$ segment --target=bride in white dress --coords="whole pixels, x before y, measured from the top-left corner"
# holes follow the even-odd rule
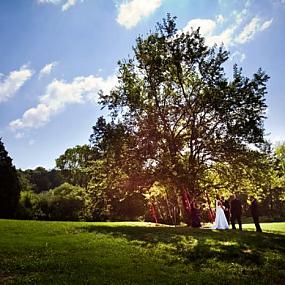
[[[216,215],[214,224],[212,228],[213,229],[229,229],[229,227],[224,211],[222,201],[221,203],[220,199],[218,195],[216,198]]]

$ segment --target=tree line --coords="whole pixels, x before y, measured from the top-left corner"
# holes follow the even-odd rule
[[[108,117],[99,117],[92,129],[89,144],[68,149],[56,161],[56,168],[48,171],[40,167],[34,170],[16,171],[21,191],[17,211],[18,217],[44,219],[63,219],[95,221],[110,220],[133,220],[137,219],[152,220],[176,225],[182,221],[188,223],[191,218],[191,205],[194,201],[198,203],[204,220],[210,220],[213,197],[218,193],[228,197],[233,193],[238,193],[245,203],[248,195],[254,195],[259,199],[266,214],[284,216],[285,158],[285,145],[281,144],[273,150],[270,144],[264,137],[264,123],[266,107],[266,83],[270,77],[260,68],[250,79],[242,74],[242,69],[234,65],[231,80],[225,73],[223,65],[229,58],[229,53],[222,47],[208,47],[197,29],[187,34],[177,30],[175,17],[169,16],[157,25],[156,30],[145,37],[141,36],[137,38],[133,56],[118,62],[118,85],[107,94],[99,93],[101,107],[109,110]]]
[[[39,167],[33,170],[17,170],[11,165],[10,171],[3,172],[3,151],[1,151],[1,181],[6,183],[1,183],[1,218],[9,218],[51,220],[111,221],[126,220],[139,220],[156,221],[171,224],[177,224],[182,221],[186,221],[184,197],[177,193],[170,187],[164,186],[157,181],[150,186],[140,188],[130,184],[124,184],[122,188],[117,188],[113,185],[114,181],[104,177],[107,172],[102,166],[99,172],[97,166],[103,162],[89,155],[95,153],[91,146],[83,145],[69,149],[56,160],[57,165],[56,169],[49,170]],[[256,161],[255,166],[249,166],[245,169],[230,169],[224,165],[216,165],[222,174],[208,177],[214,184],[206,188],[208,195],[202,194],[194,197],[201,207],[201,211],[203,221],[210,221],[209,203],[214,208],[214,197],[217,192],[228,198],[232,193],[238,193],[246,208],[247,196],[254,195],[259,199],[263,214],[273,218],[284,219],[285,215],[284,209],[285,171],[285,144],[280,144],[261,161]],[[88,159],[83,161],[80,157],[80,153],[84,153]],[[12,179],[7,180],[7,176],[14,172]],[[7,182],[15,181],[8,186]],[[117,173],[113,173],[116,180]]]

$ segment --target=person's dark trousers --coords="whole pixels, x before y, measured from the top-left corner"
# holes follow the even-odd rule
[[[234,229],[236,229],[235,225],[235,221],[236,219],[235,215],[232,214],[231,219],[232,229],[236,230]]]
[[[262,232],[262,230],[259,223],[259,219],[258,216],[256,217],[257,216],[253,216],[253,219],[256,229],[257,232]]]
[[[239,230],[242,230],[241,216],[239,215],[232,215],[231,224],[232,222],[232,229],[236,229],[235,224],[236,219],[239,225]]]
[[[225,214],[228,224],[230,224],[230,214],[227,210],[225,213]]]
[[[239,215],[238,214],[237,219],[239,226],[239,230],[243,230],[242,229],[241,216]]]

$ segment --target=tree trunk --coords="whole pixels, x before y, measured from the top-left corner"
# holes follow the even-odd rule
[[[214,222],[215,218],[214,219],[215,216],[213,210],[212,210],[210,201],[208,193],[206,192],[207,203],[208,203],[210,214],[210,221],[213,222]]]
[[[191,200],[188,192],[186,191],[188,190],[183,190],[181,194],[183,206],[184,207],[185,219],[186,224],[189,226],[191,225]]]

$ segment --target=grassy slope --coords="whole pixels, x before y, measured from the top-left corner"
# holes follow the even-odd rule
[[[261,234],[250,231],[214,231],[207,229],[195,229],[154,226],[144,223],[87,223],[65,222],[11,221],[0,220],[0,283],[11,284],[230,284],[281,284],[285,279],[285,223],[262,224],[262,228],[268,232]],[[253,229],[255,225],[244,225],[244,229]]]

